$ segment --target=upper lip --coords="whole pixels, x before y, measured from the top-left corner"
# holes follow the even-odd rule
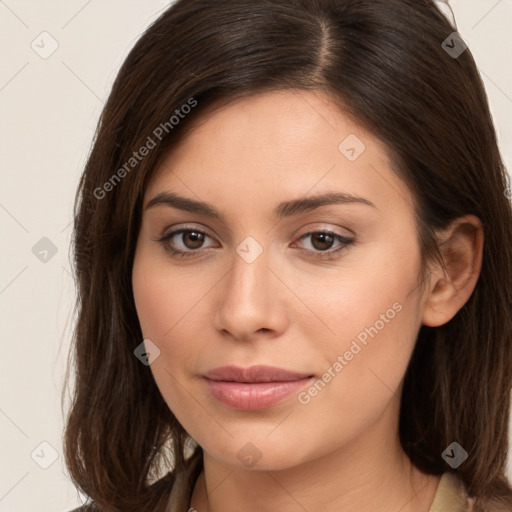
[[[292,371],[276,367],[261,365],[257,365],[246,368],[231,365],[216,368],[205,373],[203,376],[211,380],[238,382],[282,382],[300,380],[308,377],[312,377],[312,374]]]

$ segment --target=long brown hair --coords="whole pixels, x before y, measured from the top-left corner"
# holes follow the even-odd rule
[[[77,317],[71,363],[75,371],[73,397],[64,437],[66,462],[75,485],[105,511],[162,511],[173,481],[150,486],[172,462],[167,448],[172,447],[174,476],[185,469],[184,443],[189,438],[164,401],[148,368],[133,355],[142,338],[132,294],[131,273],[145,189],[156,167],[187,131],[187,126],[212,104],[263,91],[289,88],[322,90],[388,147],[397,172],[414,193],[419,237],[424,263],[439,255],[435,233],[460,216],[473,213],[484,223],[485,243],[481,274],[471,298],[450,322],[438,328],[422,327],[404,380],[399,433],[402,445],[414,465],[432,476],[451,470],[461,477],[470,496],[475,497],[475,511],[512,509],[512,490],[505,476],[512,369],[512,211],[505,192],[506,178],[484,87],[471,53],[453,33],[455,29],[431,0],[177,0],[145,31],[122,65],[100,119],[95,138],[76,196],[73,248],[77,291]],[[470,456],[453,471],[440,454],[455,440]],[[143,146],[151,149],[141,157]]]

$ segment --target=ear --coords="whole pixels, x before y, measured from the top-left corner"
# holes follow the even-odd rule
[[[468,215],[459,218],[452,222],[448,228],[438,235],[439,247],[443,260],[443,264],[437,263],[432,266],[424,304],[422,321],[423,325],[435,327],[446,323],[453,318],[469,299],[476,285],[481,270],[484,238],[482,223],[476,216]]]

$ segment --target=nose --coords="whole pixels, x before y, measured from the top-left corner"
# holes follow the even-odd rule
[[[218,305],[215,316],[215,326],[217,330],[238,340],[252,340],[264,333],[268,337],[275,337],[285,330],[288,322],[284,300],[284,286],[269,266],[269,256],[264,250],[254,261],[248,262],[235,252],[233,256],[232,270],[225,277],[217,289]]]

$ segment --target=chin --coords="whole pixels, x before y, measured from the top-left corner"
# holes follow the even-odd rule
[[[204,451],[208,453],[211,457],[230,467],[252,471],[276,471],[289,469],[309,460],[314,456],[308,457],[308,452],[298,452],[297,447],[304,449],[303,443],[300,439],[294,440],[288,438],[289,444],[283,445],[283,439],[276,439],[272,441],[264,438],[265,434],[252,441],[246,436],[232,439],[221,445],[217,443],[212,450],[208,450],[208,444],[202,444]]]

